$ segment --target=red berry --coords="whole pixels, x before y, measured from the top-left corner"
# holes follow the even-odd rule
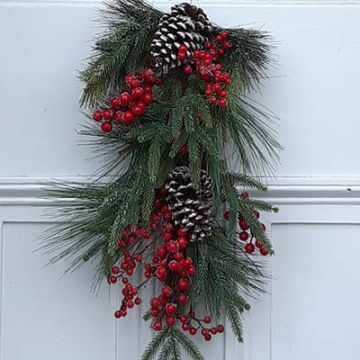
[[[202,328],[201,333],[204,337],[208,335],[209,335],[209,330],[206,328]]]
[[[134,88],[131,94],[133,98],[137,99],[142,97],[144,93],[144,89],[143,88],[138,86],[139,87]]]
[[[179,48],[179,52],[186,52],[187,50],[187,46],[185,44],[181,44]]]
[[[143,230],[142,234],[143,238],[147,239],[147,240],[151,238],[151,233],[147,230]]]
[[[143,114],[143,110],[142,108],[138,106],[134,106],[132,109],[132,113],[136,116],[141,116]]]
[[[185,144],[181,146],[179,150],[179,152],[181,156],[185,156],[188,155],[189,151],[188,146]]]
[[[155,320],[152,324],[152,326],[153,330],[158,331],[160,331],[162,328],[162,322],[159,320]]]
[[[241,195],[242,199],[248,199],[250,196],[249,192],[245,191],[244,193],[243,191]]]
[[[134,302],[135,302],[136,305],[140,305],[142,301],[140,298],[136,298]]]
[[[96,121],[101,121],[103,116],[102,117],[102,112],[100,111],[95,111],[93,114],[93,119]]]
[[[163,246],[158,247],[155,251],[156,255],[161,258],[165,257],[167,253],[167,249]]]
[[[176,299],[176,301],[178,304],[185,305],[187,303],[188,299],[188,297],[184,294],[179,294]]]
[[[179,237],[187,237],[188,233],[187,232],[184,228],[179,228],[177,233]]]
[[[241,229],[245,231],[245,230],[249,229],[249,225],[248,224],[245,220],[241,219],[240,221],[239,219],[239,225]]]
[[[119,274],[120,270],[119,267],[115,266],[113,266],[111,270],[114,275]]]
[[[179,248],[182,249],[186,248],[187,244],[187,239],[183,237],[179,237],[181,238],[177,238],[179,239],[177,240],[179,245]]]
[[[183,323],[182,328],[184,331],[188,331],[189,329],[189,325],[188,325],[185,323]]]
[[[170,241],[167,245],[167,250],[171,253],[176,253],[179,249],[179,247],[178,243],[174,241]]]
[[[121,111],[117,111],[114,115],[114,119],[117,123],[121,123],[123,120],[123,113]]]
[[[192,74],[193,70],[191,66],[190,65],[186,65],[188,66],[185,66],[183,72],[184,70],[184,73],[188,75]]]
[[[180,270],[179,263],[177,261],[173,260],[168,264],[168,267],[171,271],[176,272]]]
[[[261,224],[261,229],[264,233],[266,230],[266,226],[263,224]]]
[[[260,249],[263,247],[263,243],[261,241],[257,240],[255,242],[255,246]]]
[[[173,231],[173,225],[170,223],[168,223],[164,225],[163,228],[165,232],[169,232]],[[164,212],[168,211],[166,210],[168,209],[164,207]]]
[[[174,259],[179,262],[180,261],[183,259],[183,255],[179,252],[176,252],[173,256]]]
[[[173,315],[175,314],[177,310],[177,306],[176,304],[168,303],[165,307],[165,311],[167,315]]]
[[[183,292],[184,291],[188,290],[189,286],[190,288],[190,284],[189,280],[185,279],[180,279],[177,284],[177,288],[181,291]]]
[[[112,112],[109,110],[104,110],[102,113],[102,115],[105,121],[106,120],[111,120],[112,118]]]
[[[217,332],[219,333],[223,333],[224,331],[224,326],[220,324],[220,325],[217,326]]]
[[[205,90],[205,95],[209,96],[212,95],[213,92],[212,89],[209,88]]]
[[[226,90],[223,90],[219,92],[219,96],[223,98],[226,98],[227,96],[228,95]]]
[[[142,75],[143,75],[144,80],[148,81],[152,81],[153,79],[153,73],[151,69],[148,69],[144,70]]]
[[[260,250],[260,254],[264,256],[268,255],[268,250],[266,248],[262,247]]]
[[[105,123],[104,121],[101,125],[101,128],[104,133],[108,133],[111,132],[112,128],[112,126],[111,122],[107,121]]]
[[[151,308],[150,310],[150,314],[152,317],[156,317],[160,314],[160,310],[157,308]]]
[[[117,283],[117,277],[115,276],[110,276],[109,278],[109,282],[113,284]]]
[[[170,327],[173,327],[175,325],[176,321],[175,317],[171,316],[167,317],[166,316],[165,322],[166,320],[166,324]]]
[[[184,61],[186,58],[186,53],[181,52],[181,53],[178,54],[178,58],[180,61]]]
[[[129,85],[131,89],[134,89],[140,86],[140,84],[139,80],[133,79],[129,81]]]
[[[160,302],[158,298],[155,297],[151,299],[150,302],[150,306],[153,308],[158,308],[160,306]]]
[[[121,315],[120,311],[115,311],[114,315],[116,319],[117,318],[120,318],[121,316]]]
[[[258,219],[259,219],[260,215],[260,214],[257,210],[253,210],[253,216]]]
[[[247,241],[247,240],[249,236],[249,235],[246,231],[242,231],[239,235],[239,239],[243,241]]]
[[[172,294],[172,289],[169,287],[164,287],[161,292],[162,292],[162,296],[166,298],[170,297]]]
[[[195,334],[196,336],[197,330],[197,329],[193,327],[192,326],[189,330],[190,335],[194,336]]]
[[[153,98],[151,94],[148,94],[146,93],[143,98],[144,103],[145,105],[149,105],[151,102],[152,104]]]
[[[172,235],[171,232],[165,232],[162,234],[162,238],[163,237],[165,241],[168,241],[172,239]]]
[[[222,48],[226,50],[229,49],[231,47],[231,43],[227,41],[225,42],[224,42],[222,46],[224,47]]]
[[[126,111],[124,114],[124,120],[127,125],[128,125],[132,122],[134,118],[134,114],[130,111]]]
[[[203,323],[210,324],[211,322],[211,317],[209,316],[205,316],[203,320],[205,322]]]
[[[219,98],[218,105],[221,107],[226,107],[228,104],[226,99],[222,98],[220,100]]]
[[[221,84],[217,83],[214,85],[214,89],[216,92],[220,92],[222,89],[222,88]]]
[[[114,97],[110,100],[109,104],[111,108],[116,109],[117,109],[118,105],[119,105],[119,101],[118,98]]]
[[[192,259],[189,257],[186,258],[182,261],[182,265],[186,268],[188,268],[192,266]]]
[[[190,276],[194,276],[196,274],[196,270],[194,266],[190,266],[187,270],[187,274]]]
[[[205,69],[201,71],[200,74],[201,78],[206,81],[208,81],[210,79],[210,75],[208,71]]]
[[[210,330],[211,334],[216,335],[217,333],[218,332],[216,327],[212,327]]]
[[[127,75],[126,74],[124,78],[126,82],[128,82],[132,80],[133,79],[134,79],[132,75],[128,74]]]
[[[249,243],[245,245],[245,252],[249,254],[253,253],[255,249],[255,246],[251,243]]]
[[[210,104],[214,104],[218,101],[217,100],[215,96],[210,96],[212,97],[209,97],[208,101]]]
[[[119,97],[119,101],[121,106],[125,106],[129,104],[131,100],[131,97],[129,93],[127,92],[123,92]]]
[[[228,39],[229,34],[225,31],[222,31],[220,34],[222,40],[224,40]]]
[[[215,41],[217,42],[221,42],[223,40],[221,36],[219,34],[217,37],[216,35]]]

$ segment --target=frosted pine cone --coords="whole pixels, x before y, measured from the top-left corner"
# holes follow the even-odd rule
[[[181,226],[188,230],[191,235],[190,241],[204,240],[211,235],[212,229],[211,225],[212,219],[212,197],[211,182],[205,170],[202,169],[200,183],[197,189],[193,184],[190,176],[188,167],[184,166],[178,166],[170,173],[165,185],[168,194],[167,201],[172,211],[173,220],[176,226]]]
[[[178,59],[178,52],[180,45],[184,44],[188,48],[187,55],[190,56],[194,50],[201,48],[208,39],[208,36],[215,30],[202,9],[187,3],[182,3],[172,7],[170,14],[166,14],[161,18],[151,46],[151,53],[156,62],[156,67],[165,72],[181,64]]]

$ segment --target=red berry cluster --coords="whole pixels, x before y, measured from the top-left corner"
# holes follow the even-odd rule
[[[124,91],[117,97],[113,97],[109,102],[109,108],[101,110],[96,110],[93,114],[93,119],[98,122],[102,121],[101,126],[102,131],[106,133],[111,132],[113,122],[126,125],[130,125],[136,117],[144,115],[146,107],[153,102],[153,87],[156,85],[161,85],[163,82],[162,78],[155,76],[150,68],[145,70],[134,75],[125,75],[125,82],[129,89],[128,91]]]
[[[143,238],[147,240],[151,238],[151,233],[150,231],[146,229],[136,228],[134,232],[131,232],[131,228],[127,227],[123,232],[117,245],[119,249],[124,249],[128,246],[130,245],[134,245],[138,239]]]
[[[151,234],[149,230],[138,228],[132,232],[129,226],[123,232],[117,247],[123,251],[120,261],[119,266],[113,266],[111,269],[111,273],[109,277],[109,283],[116,284],[121,278],[121,281],[124,285],[122,292],[123,297],[121,303],[120,309],[115,312],[115,318],[125,317],[127,314],[127,309],[132,309],[134,305],[138,305],[142,302],[139,296],[138,298],[138,293],[140,286],[136,287],[130,283],[128,277],[132,276],[138,264],[141,263],[143,258],[142,251],[138,252],[134,251],[132,255],[127,248],[135,244],[138,240],[143,239],[147,240],[151,238]]]
[[[231,47],[231,43],[228,40],[229,36],[227,32],[223,30],[216,38],[214,43],[209,41],[205,43],[205,50],[194,50],[194,59],[195,69],[198,75],[206,82],[205,93],[210,104],[216,104],[221,107],[227,107],[227,95],[226,86],[231,83],[230,73],[224,71],[223,67],[219,62],[219,56],[221,56]],[[194,70],[192,66],[188,64],[189,65],[184,66],[183,72],[188,75],[192,74]],[[181,58],[186,59],[186,56]]]
[[[238,234],[240,240],[246,242],[245,248],[245,252],[249,254],[255,253],[254,252],[257,247],[261,255],[265,256],[269,253],[260,240],[255,239],[254,235],[253,235],[250,227],[246,220],[243,218],[241,214],[238,214],[238,223],[241,231]],[[257,210],[253,210],[253,215],[256,219],[260,219],[260,214]],[[229,220],[230,216],[230,211],[225,211],[224,216],[225,220]],[[242,192],[242,198],[246,199],[250,197],[248,192]],[[264,224],[261,224],[262,231],[266,232],[266,228]]]
[[[187,50],[187,46],[185,44],[181,44],[179,47],[178,52],[178,57],[179,61],[183,62],[184,61],[185,61],[188,55],[189,55]]]
[[[220,324],[216,326],[206,327],[206,325],[211,323],[212,320],[210,316],[206,316],[201,319],[196,317],[195,313],[191,310],[188,314],[180,316],[179,320],[182,324],[182,330],[187,331],[193,336],[197,334],[200,329],[202,330],[200,332],[206,341],[210,341],[214,335],[219,334],[224,332],[224,326]]]
[[[162,330],[165,326],[173,328],[179,321],[183,330],[195,335],[201,328],[201,333],[205,340],[210,341],[212,336],[224,332],[224,327],[220,325],[214,327],[206,326],[211,323],[211,317],[198,318],[192,310],[188,311],[184,309],[191,307],[189,301],[189,292],[191,284],[191,278],[197,273],[191,257],[185,256],[190,234],[183,228],[172,225],[172,213],[166,202],[166,191],[163,187],[156,190],[153,213],[150,222],[150,230],[138,228],[132,231],[128,226],[123,232],[118,243],[118,248],[123,252],[119,262],[119,266],[113,266],[109,278],[109,283],[114,284],[121,280],[124,286],[121,291],[123,296],[120,307],[114,314],[116,318],[126,317],[128,310],[141,303],[141,299],[138,295],[140,289],[150,278],[155,278],[163,284],[160,295],[151,298],[149,313],[153,319],[152,328],[156,331]],[[148,246],[142,247],[142,251],[137,251],[137,242],[142,239],[151,239],[155,233],[160,235],[161,240],[155,249],[155,253],[150,263],[144,264],[144,271],[145,281],[136,287],[130,283],[128,277],[133,275],[138,264],[142,262],[144,252]]]

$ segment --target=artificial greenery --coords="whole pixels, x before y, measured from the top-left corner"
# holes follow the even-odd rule
[[[101,278],[108,278],[111,266],[121,257],[117,245],[119,236],[126,227],[147,227],[153,210],[154,190],[163,185],[171,169],[180,165],[188,165],[193,183],[198,185],[201,169],[205,169],[211,178],[214,216],[217,220],[211,237],[205,241],[190,243],[185,254],[193,259],[197,272],[192,284],[190,296],[193,306],[202,303],[212,316],[218,320],[225,313],[238,340],[242,341],[242,312],[249,309],[245,296],[261,291],[266,276],[257,262],[246,253],[236,234],[238,212],[247,221],[254,236],[263,243],[268,252],[272,253],[271,245],[257,218],[252,215],[255,208],[264,211],[277,211],[266,202],[240,196],[242,188],[265,192],[267,188],[252,176],[268,173],[277,162],[279,146],[272,128],[274,119],[271,113],[248,100],[248,90],[259,87],[269,63],[269,36],[259,30],[227,29],[233,42],[222,64],[231,75],[233,83],[227,88],[229,101],[227,108],[212,107],[202,94],[203,81],[190,77],[184,80],[181,69],[176,68],[166,75],[164,85],[156,88],[153,102],[142,116],[136,119],[131,126],[117,125],[111,133],[104,134],[95,123],[87,124],[81,132],[95,149],[101,163],[100,169],[93,179],[83,184],[55,184],[49,191],[49,196],[65,200],[56,213],[60,221],[47,235],[45,249],[56,253],[52,261],[67,258],[71,260],[70,268],[74,269],[90,259],[95,259],[97,263],[96,285]],[[124,88],[124,75],[143,69],[149,58],[149,48],[162,12],[140,0],[117,0],[108,6],[104,13],[108,27],[95,43],[94,52],[87,68],[79,75],[85,85],[80,104],[86,109],[99,108]],[[142,360],[160,359],[180,360],[180,348],[184,349],[192,359],[204,359],[196,347],[178,328],[165,328],[157,334],[144,353]],[[158,239],[150,243],[136,244],[137,249],[150,258]],[[225,206],[230,212],[230,218],[225,227],[222,218]],[[180,156],[179,149],[187,143],[189,150],[188,157]],[[236,169],[232,168],[232,163],[240,164]]]

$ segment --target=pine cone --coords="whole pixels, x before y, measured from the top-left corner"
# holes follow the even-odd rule
[[[208,36],[215,30],[202,9],[187,3],[182,3],[172,7],[170,14],[164,14],[160,20],[155,36],[151,45],[151,54],[155,60],[157,68],[165,72],[181,64],[178,59],[178,50],[181,44],[186,45],[188,50],[186,55],[190,56],[194,50],[201,48],[208,39]]]
[[[168,192],[167,201],[172,211],[172,217],[176,226],[182,226],[191,233],[190,241],[203,240],[210,236],[212,231],[211,223],[212,219],[212,198],[211,181],[205,170],[202,169],[200,183],[197,189],[193,186],[188,167],[184,166],[178,166],[170,174],[165,184],[165,188]]]

